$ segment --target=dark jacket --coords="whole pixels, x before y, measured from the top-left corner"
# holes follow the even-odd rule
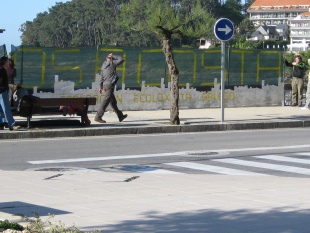
[[[102,88],[104,84],[114,84],[116,83],[118,78],[116,72],[116,67],[120,65],[124,62],[124,59],[120,56],[116,56],[114,55],[112,59],[109,61],[105,61],[102,66],[101,71],[101,76],[102,78],[100,82],[100,88]]]
[[[1,67],[0,70],[0,93],[6,91],[10,90],[9,89],[8,82],[8,77],[7,72],[5,68]]]
[[[303,62],[298,63],[294,66],[293,64],[288,62],[285,59],[285,62],[286,66],[293,67],[293,77],[302,78],[303,78],[304,74],[305,67],[305,63]]]

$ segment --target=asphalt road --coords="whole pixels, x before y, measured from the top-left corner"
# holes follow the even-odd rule
[[[251,175],[270,175],[300,177],[308,177],[310,173],[310,143],[308,137],[310,129],[305,128],[289,129],[255,130],[194,133],[110,136],[70,138],[25,139],[19,140],[0,140],[1,154],[0,170],[11,171],[36,170],[53,170],[60,171],[70,169],[89,169],[106,172],[125,172],[129,171],[138,172],[183,173],[196,174],[238,174],[238,172],[247,172]]]

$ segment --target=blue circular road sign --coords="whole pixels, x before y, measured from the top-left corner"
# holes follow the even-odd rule
[[[226,18],[222,18],[218,20],[217,21],[214,26],[214,33],[217,38],[222,41],[227,41],[231,39],[234,34],[234,26],[232,22],[228,19]]]

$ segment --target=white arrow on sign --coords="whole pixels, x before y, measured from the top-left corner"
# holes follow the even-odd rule
[[[225,26],[227,27],[223,28],[218,28],[218,31],[222,31],[225,32],[225,36],[226,35],[232,31],[232,29],[226,25]]]

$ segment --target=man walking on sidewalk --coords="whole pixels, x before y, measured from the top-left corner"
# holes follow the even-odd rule
[[[116,67],[120,65],[124,62],[124,59],[120,56],[116,56],[111,53],[106,57],[106,61],[103,64],[101,70],[101,77],[99,93],[102,94],[104,89],[105,95],[102,102],[100,104],[98,110],[94,119],[94,121],[101,123],[106,123],[106,121],[102,119],[102,115],[103,116],[105,111],[109,104],[111,104],[111,106],[114,111],[117,115],[120,122],[122,122],[127,116],[127,114],[123,114],[123,112],[118,109],[117,105],[117,101],[115,97],[114,92],[115,86],[119,78],[118,77],[116,73]]]

